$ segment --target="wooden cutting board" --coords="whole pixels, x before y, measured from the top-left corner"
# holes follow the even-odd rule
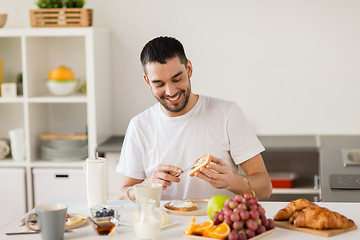
[[[315,229],[307,228],[294,227],[289,221],[275,221],[275,226],[278,227],[289,229],[312,234],[317,235],[323,236],[325,237],[329,237],[340,234],[357,229],[357,227],[356,225],[352,227],[344,229],[339,229],[323,230],[319,230]]]

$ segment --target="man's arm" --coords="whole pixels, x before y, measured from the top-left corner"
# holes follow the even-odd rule
[[[121,175],[120,188],[119,199],[121,200],[128,199],[126,193],[127,188],[128,188],[136,184],[143,182],[145,180],[140,179],[136,179],[128,177],[124,175]],[[133,199],[135,198],[134,193],[133,191],[130,191],[130,194]]]
[[[213,187],[218,188],[225,188],[230,191],[236,194],[242,194],[254,191],[257,198],[262,199],[267,199],[270,197],[272,190],[271,182],[262,158],[260,154],[257,155],[244,162],[240,165],[248,176],[242,176],[238,174],[231,171],[231,170],[221,159],[213,157],[213,162],[216,164],[210,164],[200,169],[200,171],[194,175],[210,183]]]
[[[177,173],[181,173],[183,169],[170,165],[158,165],[156,169],[148,179],[148,180],[152,182],[159,183],[163,186],[163,190],[172,185],[172,182],[180,182],[180,178],[179,177],[175,177],[173,176]],[[143,182],[145,180],[131,178],[124,175],[121,175],[121,179],[120,183],[121,187],[119,197],[119,199],[127,199],[126,193],[126,189],[136,184]],[[130,192],[131,197],[134,199],[134,193]]]

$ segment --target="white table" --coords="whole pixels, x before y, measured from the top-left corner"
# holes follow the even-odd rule
[[[125,226],[120,226],[116,228],[114,235],[108,236],[99,236],[91,225],[89,224],[81,228],[75,229],[71,232],[65,233],[64,240],[77,239],[127,239],[131,240],[136,238],[133,228]],[[192,216],[182,216],[169,214],[169,222],[178,221],[181,222],[171,227],[161,230],[158,240],[165,240],[186,239],[182,233],[190,220]],[[356,225],[360,227],[360,203],[318,203],[318,205],[326,207],[331,210],[336,211],[355,221]],[[328,238],[309,234],[280,228],[276,228],[274,232],[262,238],[263,240],[270,239],[298,240],[309,239],[330,239]],[[18,222],[15,222],[0,230],[0,239],[5,240],[36,240],[41,239],[39,234],[8,236],[4,233],[19,230],[16,226]],[[121,217],[121,222],[130,221],[136,208],[135,204],[129,201],[123,200],[125,201],[111,201],[107,204],[114,206],[115,205],[121,205],[123,206],[120,211]],[[79,213],[85,215],[89,215],[89,211],[85,202],[77,201],[67,201],[69,202],[60,201],[68,205],[68,212]],[[273,218],[274,214],[280,209],[286,206],[287,202],[260,202],[266,211],[266,216],[269,218]],[[360,239],[360,230],[356,228],[356,230],[331,237],[331,240],[346,239]],[[196,222],[198,223],[208,220],[208,216],[196,216]]]

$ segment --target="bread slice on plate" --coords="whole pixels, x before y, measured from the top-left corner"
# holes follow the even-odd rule
[[[171,210],[180,211],[193,211],[198,209],[198,205],[190,201],[184,200],[174,200],[170,202],[169,202],[164,205],[164,207]]]

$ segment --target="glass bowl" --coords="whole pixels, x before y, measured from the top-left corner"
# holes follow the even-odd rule
[[[99,204],[101,205],[97,205],[91,208],[90,207],[91,217],[94,219],[102,218],[107,217],[113,217],[118,220],[120,220],[120,214],[119,209],[123,206],[110,206]]]
[[[111,216],[109,217],[103,217],[91,218],[90,221],[95,229],[98,233],[100,235],[108,235],[116,228],[119,223],[119,220]]]

